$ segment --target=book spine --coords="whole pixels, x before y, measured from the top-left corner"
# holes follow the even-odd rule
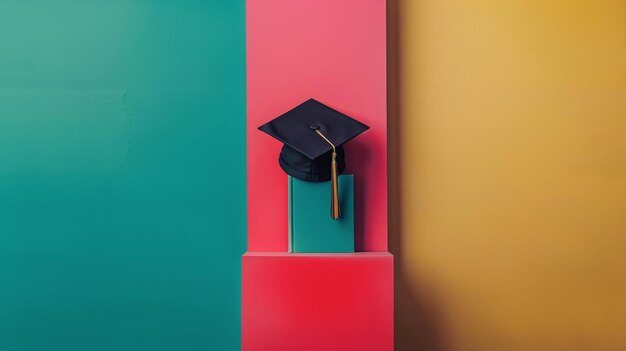
[[[288,252],[294,252],[293,233],[293,181],[291,176],[288,176]]]

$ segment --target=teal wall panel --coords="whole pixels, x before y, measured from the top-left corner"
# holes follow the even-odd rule
[[[199,1],[81,1],[60,0],[54,1],[0,1],[0,350],[82,350],[238,350],[240,346],[240,256],[245,250],[245,29],[243,0]]]

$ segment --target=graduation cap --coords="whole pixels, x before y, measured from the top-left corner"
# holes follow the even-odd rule
[[[342,145],[368,129],[368,126],[313,99],[310,99],[258,128],[283,143],[279,159],[280,166],[288,175],[307,181],[318,182],[331,180],[331,217],[337,220],[340,216],[337,176],[345,169],[345,153]]]

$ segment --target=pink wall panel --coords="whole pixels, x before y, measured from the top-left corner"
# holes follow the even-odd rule
[[[277,162],[281,144],[255,128],[309,98],[314,98],[369,125],[371,129],[347,144],[347,173],[354,173],[356,183],[357,249],[364,251],[387,251],[387,199],[386,58],[385,0],[247,0],[247,134],[248,190],[248,251],[287,251],[287,179]]]

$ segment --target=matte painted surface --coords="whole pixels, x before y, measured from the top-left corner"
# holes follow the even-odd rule
[[[243,351],[345,351],[349,350],[370,351],[393,351],[393,256],[388,253],[316,254],[262,253],[247,253],[243,258],[243,318],[242,323]]]
[[[391,179],[399,179],[401,235],[394,245],[398,260],[397,350],[528,351],[626,350],[626,3],[622,1],[477,1],[404,0],[400,2],[399,132],[401,173]]]
[[[240,346],[240,254],[245,250],[244,29],[244,1],[60,1],[1,1],[0,6],[0,350],[88,351],[93,350],[238,350]]]
[[[309,182],[288,176],[289,186],[289,242],[290,252],[354,252],[354,175],[347,175],[343,174],[338,176],[339,199],[341,215],[339,219],[333,219],[330,215],[331,182]]]
[[[368,125],[372,128],[346,145],[347,173],[353,173],[359,180],[355,193],[357,224],[356,246],[359,251],[387,251],[387,169],[385,0],[298,0],[247,0],[247,130],[249,251],[288,251],[288,235],[286,174],[280,169],[277,160],[282,145],[255,128],[310,98],[314,98]]]

